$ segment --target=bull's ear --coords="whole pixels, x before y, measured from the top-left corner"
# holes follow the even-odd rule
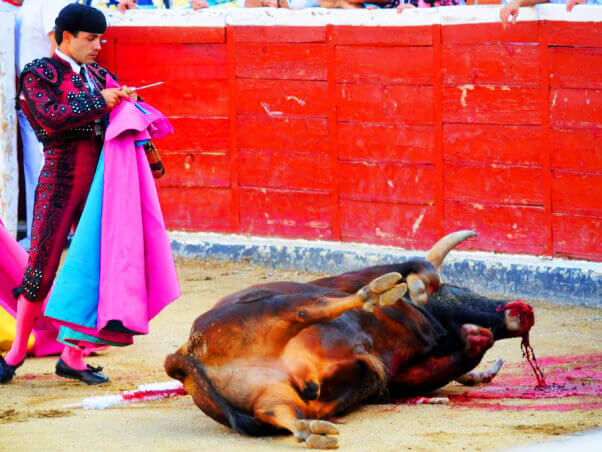
[[[477,236],[476,232],[468,230],[462,230],[447,235],[438,241],[432,248],[426,256],[426,260],[438,269],[449,252],[466,239]]]

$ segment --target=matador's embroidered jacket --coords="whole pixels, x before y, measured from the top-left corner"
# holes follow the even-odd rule
[[[82,75],[75,73],[69,63],[54,54],[53,58],[38,59],[25,66],[20,78],[17,96],[18,105],[24,112],[44,147],[45,160],[39,179],[34,206],[31,249],[27,266],[22,284],[14,290],[15,297],[22,294],[31,301],[42,301],[48,293],[54,279],[61,254],[71,227],[78,219],[86,199],[98,161],[103,142],[103,119],[109,110],[100,91],[106,87],[108,72],[95,63],[86,66],[97,89],[91,90]]]
[[[105,88],[108,71],[102,68],[96,63],[87,66],[88,70],[98,87],[98,91],[91,94],[82,75],[74,73],[68,62],[55,55],[51,58],[44,58],[35,60],[25,66],[19,82],[18,105],[23,110],[41,142],[47,147],[59,146],[67,141],[94,136],[94,120],[101,118],[109,112],[100,90]]]

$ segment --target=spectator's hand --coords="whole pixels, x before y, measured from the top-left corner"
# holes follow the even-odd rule
[[[191,2],[193,10],[196,10],[209,7],[207,0],[191,0]]]
[[[586,3],[585,0],[569,0],[567,3],[566,10],[569,12],[571,12],[573,8],[576,4],[584,4]]]
[[[110,89],[105,89],[101,91],[101,93],[109,109],[113,109],[116,106],[121,102],[121,98],[127,98],[129,97],[123,89],[124,88],[108,88]]]
[[[261,0],[261,2],[262,6],[266,7],[277,8],[279,7],[278,2],[278,0]]]
[[[503,26],[507,27],[509,23],[516,23],[520,7],[520,0],[515,0],[507,4],[500,9],[500,19]]]
[[[124,12],[128,9],[135,9],[137,6],[137,0],[119,0],[119,4],[117,8],[121,13],[126,13]]]
[[[400,4],[396,9],[397,13],[401,13],[405,10],[407,9],[411,9],[416,8],[413,4],[409,3],[403,3],[405,4]]]

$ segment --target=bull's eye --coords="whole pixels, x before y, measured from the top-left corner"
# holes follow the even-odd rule
[[[298,312],[298,317],[302,319],[307,319],[308,317],[307,311],[303,310],[302,310]]]

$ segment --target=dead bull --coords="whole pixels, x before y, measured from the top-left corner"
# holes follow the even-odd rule
[[[188,341],[175,353],[166,357],[165,368],[170,376],[180,380],[199,408],[210,417],[242,434],[255,436],[289,431],[311,448],[337,448],[338,427],[325,420],[342,414],[385,393],[398,397],[420,394],[442,386],[456,379],[471,381],[478,380],[478,375],[464,376],[477,365],[496,339],[526,335],[534,322],[532,308],[521,302],[494,301],[477,295],[466,289],[446,284],[440,285],[438,268],[449,251],[474,233],[470,231],[460,231],[440,239],[425,259],[373,267],[307,283],[279,282],[254,286],[223,298],[213,308],[196,319]]]

